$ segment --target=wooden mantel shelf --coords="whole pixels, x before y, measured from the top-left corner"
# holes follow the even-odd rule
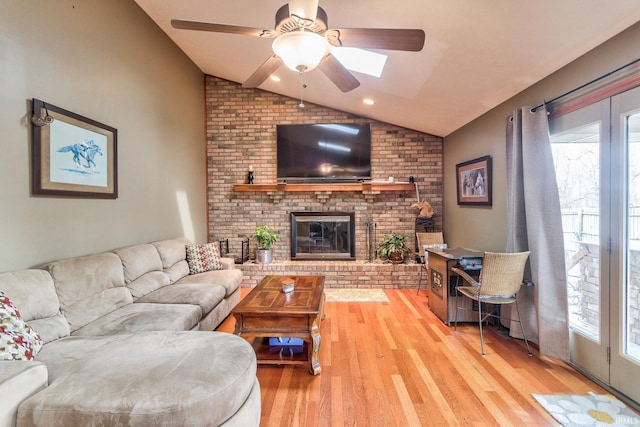
[[[233,190],[237,192],[314,192],[318,191],[343,192],[372,192],[395,191],[410,191],[415,189],[414,184],[403,182],[367,182],[363,183],[315,183],[293,184],[282,183],[268,184],[237,184],[233,185]]]

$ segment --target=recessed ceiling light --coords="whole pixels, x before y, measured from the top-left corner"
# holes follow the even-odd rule
[[[367,105],[374,105],[374,100],[368,98],[364,98],[366,99],[363,99],[363,103]]]
[[[276,82],[280,82],[281,79],[277,76],[276,75],[272,75],[271,74],[270,79]]]

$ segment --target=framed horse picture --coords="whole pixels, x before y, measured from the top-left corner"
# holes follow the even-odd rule
[[[32,194],[37,195],[93,198],[116,199],[118,194],[117,177],[117,129],[34,98],[32,102]]]
[[[492,206],[492,167],[490,155],[482,157],[461,163],[456,165],[457,201],[459,205]]]

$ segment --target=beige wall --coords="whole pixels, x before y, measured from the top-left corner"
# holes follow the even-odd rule
[[[500,251],[505,250],[507,237],[506,220],[506,184],[505,120],[517,107],[538,105],[545,100],[550,100],[589,81],[605,74],[638,58],[638,46],[640,46],[640,23],[629,29],[484,115],[446,137],[444,145],[445,199],[445,232],[450,246],[463,246],[486,250]],[[493,158],[493,207],[470,207],[457,205],[455,173],[455,164],[479,157],[490,154]]]
[[[203,75],[131,0],[86,1],[3,1],[0,17],[0,272],[29,267],[51,260],[102,251],[130,244],[181,235],[186,235],[198,241],[206,241],[206,190]],[[37,98],[114,127],[118,129],[118,162],[119,198],[115,200],[70,199],[30,196],[30,98]]]

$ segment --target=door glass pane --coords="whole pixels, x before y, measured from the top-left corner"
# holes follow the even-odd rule
[[[596,122],[551,135],[551,140],[562,213],[563,232],[566,258],[569,313],[569,325],[575,331],[599,343],[600,337],[600,170],[600,123]]]
[[[640,362],[640,113],[627,116],[626,125],[627,172],[626,199],[626,260],[625,285],[624,294],[626,311],[625,316],[625,328],[626,332],[625,347],[625,354]]]

